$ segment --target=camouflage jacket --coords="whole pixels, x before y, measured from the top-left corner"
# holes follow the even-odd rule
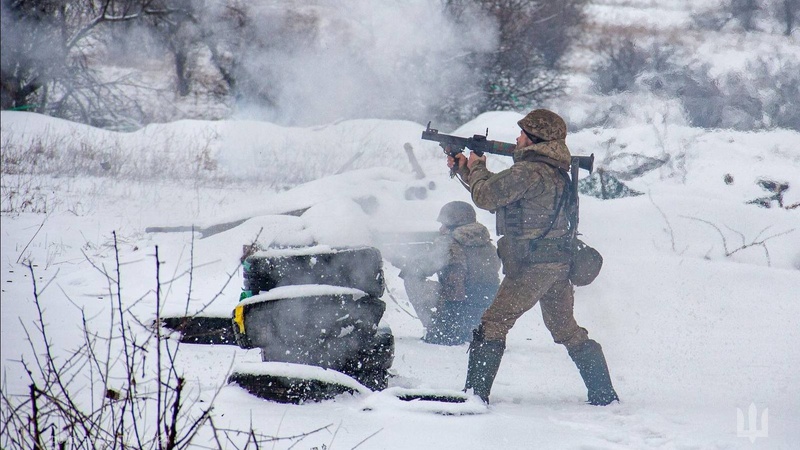
[[[566,235],[568,231],[568,222],[566,208],[562,207],[559,211],[558,217],[554,217],[567,187],[568,178],[564,176],[569,169],[571,155],[563,139],[535,144],[515,151],[513,156],[514,164],[510,168],[495,174],[489,171],[483,162],[477,162],[469,172],[468,181],[473,201],[479,208],[496,212],[497,235],[506,235],[518,239],[556,238]]]
[[[488,229],[480,223],[475,222],[457,227],[450,233],[440,236],[434,244],[434,250],[429,257],[419,261],[417,268],[422,275],[429,276],[436,273],[440,284],[440,297],[446,301],[459,301],[468,299],[474,286],[485,285],[499,285],[499,271],[501,263],[496,248],[492,242]]]

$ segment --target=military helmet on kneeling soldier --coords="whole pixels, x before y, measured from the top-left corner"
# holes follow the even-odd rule
[[[530,112],[522,119],[517,122],[520,128],[528,134],[536,137],[544,141],[560,140],[566,138],[567,128],[565,121],[557,114],[551,111],[544,109],[537,109]]]
[[[441,209],[437,221],[448,227],[454,227],[476,222],[476,213],[473,207],[468,203],[461,201],[455,201],[445,204]]]

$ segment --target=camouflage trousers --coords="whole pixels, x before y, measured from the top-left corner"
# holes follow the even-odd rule
[[[404,279],[404,285],[408,298],[423,326],[426,330],[431,328],[433,313],[439,303],[439,292],[440,286],[438,282],[425,279],[409,277]]]
[[[482,316],[483,331],[486,340],[505,341],[506,336],[517,320],[539,302],[544,322],[556,343],[564,345],[568,348],[575,348],[587,341],[588,337],[587,331],[578,325],[574,317],[573,310],[574,299],[572,286],[568,280],[570,265],[563,263],[521,264],[503,259],[505,276],[493,302]]]
[[[465,342],[469,342],[472,336],[472,330],[478,327],[481,316],[495,296],[498,288],[497,284],[491,283],[473,284],[466,287],[468,297],[462,301],[444,301],[439,294],[441,287],[439,283],[431,280],[406,277],[404,283],[409,301],[412,305],[425,330],[423,341],[441,345],[458,345]]]

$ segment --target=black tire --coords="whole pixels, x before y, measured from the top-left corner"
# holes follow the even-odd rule
[[[180,333],[179,342],[184,343],[214,345],[236,345],[237,341],[234,331],[231,327],[231,319],[227,317],[193,316],[178,316],[174,317],[165,317],[161,318],[162,326],[169,329]]]
[[[244,289],[256,294],[262,291],[268,291],[276,287],[291,285],[320,284],[357,288],[378,299],[385,291],[382,256],[378,249],[371,247],[360,247],[357,248],[332,249],[328,252],[307,253],[307,249],[284,249],[277,251],[258,252],[246,258],[244,262]]]
[[[362,348],[354,358],[348,361],[341,371],[357,380],[365,386],[373,390],[383,390],[388,386],[389,370],[392,365],[394,357],[394,337],[391,331],[388,327],[383,327],[378,329],[368,346]]]
[[[239,373],[235,372],[228,379],[229,383],[238,385],[253,395],[268,400],[281,403],[301,404],[305,402],[316,402],[333,398],[344,393],[355,393],[353,389],[343,385],[312,379],[294,378],[276,375]]]
[[[340,370],[373,341],[379,323],[385,309],[385,303],[377,298],[366,296],[360,297],[350,294],[332,294],[328,295],[267,300],[253,303],[244,302],[236,307],[242,309],[242,320],[245,329],[242,338],[249,346],[261,348],[262,360],[304,364]]]

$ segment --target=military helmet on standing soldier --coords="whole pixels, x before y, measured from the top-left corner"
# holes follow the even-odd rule
[[[456,227],[476,222],[476,213],[473,207],[468,203],[461,201],[455,201],[445,204],[441,209],[437,221],[448,227]]]
[[[518,121],[518,124],[525,133],[545,141],[565,139],[567,132],[567,127],[565,121],[557,114],[551,111],[544,109],[537,109],[530,112],[522,119]]]

